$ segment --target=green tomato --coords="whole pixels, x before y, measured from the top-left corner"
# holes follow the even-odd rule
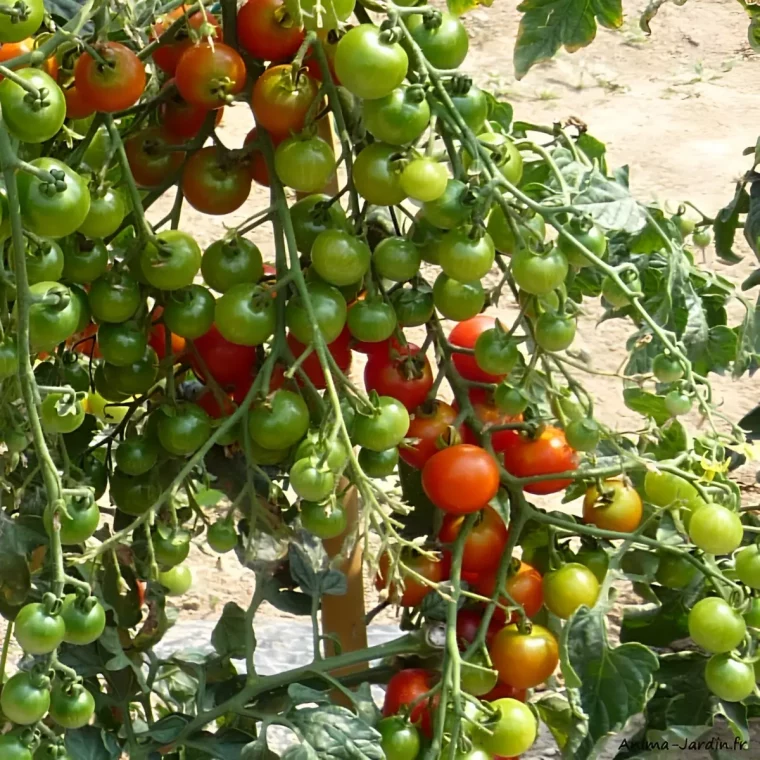
[[[416,14],[405,17],[405,22],[414,40],[420,48],[428,62],[438,69],[456,69],[462,64],[466,57],[469,46],[467,31],[458,17],[447,12],[428,15]]]
[[[381,746],[387,760],[416,760],[421,750],[421,742],[418,729],[409,721],[397,716],[393,716],[382,719],[378,724],[377,729],[381,735]]]
[[[512,140],[501,133],[493,132],[486,132],[477,136],[478,141],[490,154],[492,161],[506,180],[515,186],[519,183],[523,173],[523,161],[522,156]],[[466,169],[470,167],[473,162],[471,154],[465,150],[463,160]]]
[[[389,299],[395,311],[398,323],[402,327],[412,327],[422,325],[429,321],[433,314],[435,307],[433,292],[426,286],[417,287],[402,287],[392,293]]]
[[[40,408],[40,414],[43,427],[46,432],[53,434],[71,433],[83,424],[85,413],[82,403],[82,398],[68,392],[54,392],[46,395]]]
[[[30,285],[45,281],[57,281],[63,276],[64,262],[64,256],[61,248],[55,241],[41,241],[40,244],[27,244],[27,248],[25,260],[28,281]]]
[[[284,185],[302,193],[314,193],[325,187],[336,168],[336,163],[333,147],[317,135],[306,137],[300,135],[286,138],[277,146],[274,159],[277,176]]]
[[[149,472],[139,476],[130,476],[116,468],[111,474],[109,483],[111,499],[118,509],[124,513],[135,517],[144,514],[159,498],[161,491],[160,485],[154,471]]]
[[[49,680],[45,677],[36,677],[28,672],[18,672],[6,682],[0,694],[0,708],[6,718],[19,725],[30,725],[36,723],[47,713],[50,706],[50,699]]]
[[[91,693],[80,684],[68,684],[57,682],[52,690],[49,710],[50,718],[61,727],[71,730],[81,728],[89,723],[95,711],[95,700]]]
[[[535,336],[536,344],[542,349],[549,352],[557,352],[567,349],[573,343],[576,333],[577,324],[575,319],[568,315],[545,312],[536,320],[535,329]]]
[[[481,370],[488,373],[501,376],[506,375],[515,367],[520,358],[520,354],[516,341],[499,326],[485,330],[478,335],[474,346],[476,363]]]
[[[81,312],[79,302],[69,288],[58,283],[45,281],[34,284],[29,288],[33,296],[56,298],[54,303],[43,303],[39,301],[32,303],[29,309],[29,334],[31,347],[34,352],[44,351],[51,352],[57,345],[73,335],[78,328]]]
[[[531,747],[535,741],[537,734],[537,724],[536,719],[528,706],[514,698],[503,698],[491,702],[491,708],[497,712],[498,718],[490,736],[486,734],[474,736],[475,741],[487,751],[495,755],[510,756],[520,755]]]
[[[403,439],[409,428],[410,420],[408,412],[401,402],[394,398],[387,396],[379,396],[377,406],[371,415],[357,414],[354,424],[354,440],[357,445],[377,452],[396,447]]]
[[[580,563],[569,563],[554,571],[547,573],[543,578],[543,591],[544,603],[549,611],[562,619],[567,619],[581,606],[593,607],[597,600],[599,592],[599,582],[592,570]]]
[[[132,277],[125,273],[111,271],[94,281],[91,286],[88,296],[89,304],[94,318],[99,322],[123,322],[131,318],[140,306],[142,299],[139,283]]]
[[[445,165],[431,158],[421,157],[414,159],[407,164],[401,173],[399,180],[402,189],[408,197],[421,202],[431,202],[440,197],[445,191],[448,181],[448,171]]]
[[[121,323],[104,323],[99,326],[97,335],[98,347],[105,361],[116,366],[126,366],[138,361],[144,356],[147,346],[147,337],[143,328],[134,321],[129,320]]]
[[[688,586],[698,574],[698,569],[687,560],[681,556],[668,553],[660,557],[659,564],[655,576],[658,583],[668,588],[679,589]]]
[[[237,546],[238,538],[234,525],[230,519],[218,520],[210,526],[207,531],[207,541],[210,548],[214,551],[221,554],[229,552]]]
[[[353,177],[355,186],[360,195],[371,204],[381,206],[391,206],[400,204],[407,196],[400,182],[400,174],[396,167],[396,163],[401,155],[397,146],[376,142],[369,145],[360,152],[354,161],[353,170]]]
[[[560,236],[557,241],[557,246],[565,255],[570,264],[580,269],[592,265],[592,261],[583,253],[580,246],[584,247],[598,258],[603,258],[607,247],[606,237],[601,229],[596,225],[585,220],[576,218],[562,228],[572,236],[573,240]]]
[[[102,366],[107,385],[119,393],[128,396],[140,395],[149,391],[156,381],[158,376],[159,363],[156,352],[149,346],[140,360],[131,364],[123,366],[117,366],[106,363]]]
[[[312,266],[316,272],[325,282],[338,287],[347,286],[360,281],[368,271],[370,267],[371,253],[369,248],[364,241],[342,230],[336,229],[329,229],[320,233],[314,241],[311,251]]]
[[[515,387],[508,383],[502,382],[496,388],[494,395],[494,401],[498,409],[507,416],[516,416],[522,413],[529,406],[529,400],[522,389]]]
[[[19,364],[17,347],[15,337],[11,335],[6,335],[0,342],[0,381],[16,374]]]
[[[430,122],[430,107],[427,102],[424,89],[420,86],[409,86],[401,85],[383,98],[363,101],[362,112],[365,128],[378,141],[393,145],[404,145],[416,141],[424,132]]]
[[[252,441],[265,449],[272,450],[282,450],[299,442],[307,432],[309,423],[309,412],[305,402],[299,394],[284,389],[280,389],[266,399],[254,402],[251,406],[248,422]]]
[[[445,274],[454,279],[464,282],[478,280],[486,275],[493,265],[495,258],[495,249],[493,241],[487,232],[481,233],[475,228],[460,227],[450,231],[443,236],[438,244],[438,254],[440,266]]]
[[[15,71],[15,76],[38,91],[38,96],[34,96],[23,86],[6,77],[0,83],[0,105],[2,109],[4,124],[11,136],[25,143],[42,143],[54,138],[63,125],[66,114],[66,104],[63,92],[51,76],[37,68],[23,68]]]
[[[486,295],[480,280],[469,282],[461,282],[449,277],[442,271],[437,277],[433,289],[433,298],[435,306],[444,318],[459,322],[467,320],[479,314],[485,305]]]
[[[203,253],[201,264],[201,271],[206,284],[214,290],[223,293],[232,287],[244,283],[257,283],[263,275],[263,261],[260,249],[252,242],[238,235],[213,242]]]
[[[392,305],[384,301],[365,299],[357,302],[348,310],[347,323],[351,335],[359,341],[368,342],[380,342],[389,339],[392,335],[396,327],[397,321],[396,313]]]
[[[26,39],[36,33],[42,23],[45,10],[43,0],[24,0],[24,4],[21,8],[22,13],[16,16],[5,14],[0,15],[0,43],[19,42]]]
[[[216,302],[214,322],[221,335],[230,342],[245,346],[255,346],[263,344],[274,332],[276,325],[276,315],[275,302],[270,291],[258,285],[249,283],[242,283],[233,286]]]
[[[384,239],[376,246],[372,255],[372,260],[375,270],[379,276],[396,282],[404,282],[410,280],[418,273],[422,258],[420,248],[413,242],[401,237],[390,237]]]
[[[195,340],[208,332],[214,322],[216,302],[209,289],[198,284],[194,284],[186,288],[173,291],[169,294],[164,308],[163,317],[164,323],[170,332],[188,340]]]
[[[5,760],[33,760],[32,754],[27,745],[19,734],[14,732],[9,734],[0,735],[0,756]]]
[[[77,236],[73,236],[65,239],[63,247],[63,278],[72,282],[82,284],[91,283],[106,272],[109,261],[108,250],[102,241],[91,241]]]
[[[752,665],[736,660],[729,654],[717,654],[710,658],[705,668],[705,680],[710,691],[722,700],[730,702],[740,702],[754,693],[756,689],[755,671]]]
[[[147,242],[140,255],[140,266],[147,283],[160,290],[175,290],[191,285],[201,266],[202,255],[200,247],[192,236],[179,230],[166,230],[156,235],[157,243]]]
[[[313,342],[314,331],[315,327],[319,329],[326,343],[331,343],[338,338],[345,325],[347,316],[347,307],[345,299],[341,293],[334,287],[325,283],[316,281],[308,283],[309,298],[316,318],[315,322],[310,318],[302,298],[298,295],[291,297],[286,308],[286,322],[290,331],[298,341],[306,345]]]
[[[188,556],[190,548],[190,535],[188,531],[177,529],[168,530],[157,527],[152,533],[152,540],[156,562],[163,568],[171,568],[183,562]]]
[[[487,229],[493,240],[497,250],[506,255],[513,255],[515,251],[524,246],[519,237],[517,239],[501,205],[496,204],[488,218]],[[514,223],[525,245],[531,247],[544,242],[546,231],[544,218],[538,214],[530,212],[516,212]]]
[[[755,543],[740,550],[735,557],[735,565],[737,576],[742,583],[751,588],[756,589],[760,589],[760,547]]]
[[[381,451],[374,451],[369,449],[363,448],[359,451],[358,460],[359,464],[366,475],[373,478],[384,478],[389,476],[394,472],[399,460],[399,453],[398,448],[394,447]]]
[[[331,469],[326,465],[320,465],[318,460],[311,458],[305,458],[296,461],[290,469],[289,474],[290,483],[293,489],[299,497],[308,501],[319,502],[324,500],[333,492],[335,485],[335,478]]]
[[[664,403],[667,410],[671,416],[675,417],[687,414],[692,408],[692,398],[678,390],[674,389],[665,395]]]
[[[17,615],[14,626],[14,634],[17,642],[26,653],[39,655],[48,654],[56,649],[64,639],[65,631],[65,622],[59,614],[52,614],[49,610],[50,606],[43,598],[43,603],[31,603],[24,606]]]
[[[338,437],[331,440],[321,440],[318,433],[310,433],[299,445],[295,452],[294,459],[315,458],[319,461],[323,460],[334,473],[340,472],[344,467],[348,459],[348,452],[345,445]]]
[[[66,631],[63,640],[68,643],[79,645],[87,645],[97,640],[103,633],[106,623],[106,614],[104,608],[95,597],[80,598],[75,594],[70,594],[63,598],[61,617],[65,624]]]
[[[81,544],[91,537],[96,530],[100,522],[100,511],[96,502],[92,499],[80,497],[76,498],[67,498],[65,507],[68,515],[61,511],[59,513],[60,528],[59,533],[61,543],[66,546]],[[45,512],[43,521],[47,532],[52,536],[53,528],[53,522],[52,509],[48,507]]]
[[[301,522],[304,529],[321,539],[329,539],[336,538],[344,533],[347,527],[347,515],[344,507],[337,502],[317,503],[306,501],[301,501],[300,506]]]
[[[601,437],[601,429],[599,425],[593,418],[585,417],[581,417],[570,422],[565,429],[565,438],[570,447],[578,451],[591,451],[595,450]]]
[[[609,555],[603,549],[580,548],[582,549],[576,554],[575,559],[578,563],[588,568],[594,575],[600,584],[605,580],[609,565]]]
[[[192,585],[192,573],[190,569],[187,565],[178,565],[167,570],[159,572],[159,582],[166,588],[168,596],[179,596],[183,595],[189,590]]]
[[[330,196],[323,194],[312,194],[296,202],[290,209],[291,219],[296,239],[297,248],[301,253],[309,255],[313,245],[318,235],[328,229],[338,229],[348,232],[348,222],[344,211],[338,202],[333,202]]]
[[[452,92],[450,96],[454,106],[468,127],[476,134],[480,134],[488,116],[488,102],[485,93],[478,87],[468,82],[467,88],[463,90],[459,90]]]
[[[746,631],[746,624],[742,616],[724,600],[718,597],[706,597],[695,604],[689,613],[688,620],[689,634],[696,644],[711,653],[722,653],[729,652],[737,647],[743,641]]]
[[[422,209],[422,217],[433,226],[440,229],[449,230],[464,224],[471,216],[473,209],[473,201],[472,194],[466,184],[457,179],[449,179],[444,193],[434,201],[424,203]]]
[[[652,365],[652,371],[658,382],[665,383],[671,383],[680,380],[684,374],[684,369],[679,360],[667,354],[663,353],[654,357]]]
[[[91,196],[91,202],[89,211],[83,223],[78,227],[78,232],[90,238],[102,239],[108,237],[118,231],[129,209],[125,198],[119,189],[108,188],[103,192]]]
[[[517,284],[523,291],[535,295],[543,296],[560,287],[564,282],[569,270],[569,266],[565,255],[555,247],[544,253],[539,253],[529,249],[520,249],[513,254],[512,261],[512,274]]]
[[[208,439],[212,432],[210,419],[206,411],[196,404],[185,404],[177,407],[164,407],[162,415],[158,423],[158,438],[163,448],[174,456],[186,456],[191,454],[201,447]]]
[[[743,538],[744,530],[739,514],[728,509],[718,504],[707,504],[696,511],[691,517],[688,527],[689,536],[693,543],[707,553],[717,555],[728,554],[736,550],[741,544]]]

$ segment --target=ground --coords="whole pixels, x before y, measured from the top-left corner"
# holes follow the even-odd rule
[[[721,0],[703,0],[680,7],[665,4],[652,24],[653,34],[647,38],[638,28],[638,15],[647,3],[637,0],[626,5],[626,23],[620,32],[601,30],[592,46],[572,55],[562,53],[555,61],[533,69],[520,83],[514,80],[511,55],[519,18],[514,3],[497,0],[493,7],[475,10],[465,19],[470,33],[470,53],[464,67],[478,84],[513,102],[517,119],[546,124],[575,117],[584,121],[593,135],[607,144],[611,165],[631,164],[631,185],[640,200],[671,201],[673,209],[687,199],[711,216],[733,195],[734,183],[750,162],[741,152],[757,140],[760,105],[756,87],[760,61],[746,46],[747,17],[738,3]],[[247,604],[253,581],[252,573],[242,569],[232,555],[220,557],[196,545],[190,556],[195,578],[194,588],[181,600],[182,619],[215,619],[227,601]],[[621,320],[596,324],[602,310],[589,307],[580,327],[577,347],[585,352],[584,360],[596,372],[613,372],[625,362],[625,341],[632,327]],[[267,193],[258,187],[240,211],[226,218],[206,217],[187,208],[181,223],[204,247],[224,234],[224,225],[232,227],[268,204]],[[595,397],[598,417],[623,429],[637,418],[622,405],[619,379],[588,373],[582,380]],[[756,384],[749,378],[711,377],[724,412],[735,420],[757,403]],[[228,147],[239,147],[252,124],[247,108],[241,104],[225,112],[220,134]],[[733,268],[715,261],[714,252],[706,251],[710,267],[739,283],[758,265],[748,247],[740,243],[738,249],[746,258]],[[271,261],[273,255],[270,232],[262,226],[250,235]],[[758,502],[752,470],[742,474],[749,500]],[[155,221],[170,209],[172,198],[166,197],[150,213]],[[529,757],[549,757],[558,751],[543,741]],[[265,606],[260,614],[269,619],[288,616]],[[499,313],[508,324],[516,311],[506,304]],[[377,602],[373,591],[367,591],[367,607]],[[390,623],[392,616],[386,612],[379,620]],[[361,367],[356,363],[354,373],[360,375]]]

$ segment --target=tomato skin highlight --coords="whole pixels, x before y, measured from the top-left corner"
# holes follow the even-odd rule
[[[84,52],[77,61],[74,72],[74,83],[81,96],[100,112],[112,113],[124,110],[137,102],[145,89],[146,77],[144,65],[134,52],[121,43],[111,41],[95,45],[95,49],[108,65],[99,64],[88,52]]]
[[[523,478],[575,470],[578,466],[577,453],[567,445],[563,430],[548,425],[535,439],[523,437],[505,452],[505,469],[516,477]],[[526,492],[541,495],[555,493],[566,488],[573,481],[568,479],[549,479],[525,484],[523,487]]]
[[[458,444],[444,449],[433,455],[427,462],[422,471],[422,485],[426,494],[437,507],[450,514],[463,515],[483,509],[496,494],[499,487],[499,471],[497,463],[484,449],[468,444]]]

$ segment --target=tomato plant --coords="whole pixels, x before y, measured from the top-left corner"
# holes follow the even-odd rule
[[[758,356],[754,274],[739,288],[727,266],[717,275],[690,247],[706,248],[728,262],[737,228],[754,251],[759,243],[754,173],[740,175],[734,200],[723,210],[642,205],[630,191],[641,181],[614,167],[602,141],[578,119],[549,125],[471,81],[467,8],[408,3],[359,5],[352,0],[223,0],[217,5],[137,4],[133,15],[92,3],[13,2],[0,13],[0,172],[0,614],[13,624],[0,658],[3,758],[243,756],[289,757],[265,727],[284,724],[298,737],[303,757],[323,757],[349,747],[364,758],[494,760],[529,752],[540,721],[579,760],[636,718],[639,737],[702,734],[734,701],[733,726],[755,717],[760,574],[755,511],[732,480],[731,467],[755,454],[753,417],[733,421],[712,380],[752,371]],[[556,14],[523,2],[514,65],[519,78],[540,58],[589,43],[600,20],[583,3]],[[311,620],[312,659],[252,676],[272,627],[259,624],[275,608],[289,615],[282,641],[296,648],[293,617]],[[603,367],[590,322],[610,323],[626,363]],[[619,420],[599,396],[600,378],[621,387]],[[386,607],[382,642],[361,650],[365,629]],[[224,604],[210,604],[206,561],[225,585]],[[382,720],[368,703],[367,681],[386,686]],[[184,620],[188,609],[215,620],[207,649],[206,630]],[[607,629],[613,582],[619,593],[614,636]],[[194,646],[167,648],[170,625]],[[13,634],[25,657],[20,670],[7,643]],[[370,593],[361,604],[366,573],[376,582]],[[611,10],[603,23],[616,28],[623,19]]]

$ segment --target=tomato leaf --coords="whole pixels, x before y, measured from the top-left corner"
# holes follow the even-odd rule
[[[245,611],[234,602],[227,602],[224,607],[222,614],[211,635],[211,643],[218,654],[223,657],[236,658],[242,658],[246,655],[245,636],[246,630]]]
[[[633,233],[644,227],[645,219],[641,207],[625,186],[607,178],[599,170],[595,169],[587,173],[583,180],[582,190],[574,199],[574,204],[581,212],[588,213],[600,227],[609,230],[617,230]]]
[[[514,63],[516,79],[521,79],[533,65],[552,58],[562,46],[569,52],[574,52],[591,43],[595,38],[598,24],[611,29],[618,29],[623,24],[622,3],[618,0],[542,0],[525,0],[517,7],[523,14],[514,51]]]
[[[303,708],[291,713],[292,722],[301,730],[304,740],[302,746],[307,745],[316,753],[313,757],[323,760],[384,760],[385,755],[380,745],[381,736],[377,731],[345,707],[331,704],[315,708]],[[304,758],[312,756],[305,754]]]
[[[716,216],[713,226],[715,248],[717,256],[727,263],[732,264],[739,263],[743,258],[732,251],[739,220],[740,214],[749,212],[749,195],[744,187],[746,183],[742,181],[737,184],[735,195],[729,204],[720,210]]]
[[[659,666],[657,658],[647,647],[637,643],[627,643],[610,648],[605,625],[605,616],[603,610],[581,607],[569,620],[561,633],[561,667],[566,683],[569,702],[575,717],[564,753],[566,757],[578,760],[592,756],[597,743],[607,735],[622,728],[630,717],[642,711],[650,693],[655,673]]]
[[[644,605],[625,607],[620,634],[620,642],[637,642],[649,646],[666,647],[675,641],[688,637],[688,610],[701,594],[701,590],[685,592],[659,587],[650,587],[656,603]]]
[[[513,108],[511,104],[505,101],[497,101],[495,97],[488,92],[484,92],[488,105],[488,120],[496,123],[509,133],[513,117]]]
[[[228,729],[216,733],[202,732],[192,735],[191,740],[193,748],[199,750],[215,760],[240,760],[243,749],[250,744],[253,737],[249,734],[237,729]]]
[[[754,309],[748,307],[742,323],[737,330],[737,355],[735,359],[733,371],[734,377],[738,377],[747,370],[751,376],[757,370],[760,353],[760,296]]]
[[[64,735],[65,747],[69,755],[80,760],[117,760],[123,754],[115,736],[94,726],[86,726],[76,730],[67,730]]]
[[[760,259],[760,177],[750,184],[749,205],[749,209],[745,220],[744,229],[745,238],[756,256]],[[759,177],[754,172],[752,176]]]
[[[665,406],[665,398],[637,388],[626,388],[623,392],[624,403],[628,408],[645,416],[651,417],[660,425],[670,419],[670,415]]]
[[[550,693],[543,696],[531,705],[536,708],[542,721],[549,729],[560,749],[564,748],[572,731],[573,711],[567,699],[558,693]]]
[[[450,13],[456,16],[461,16],[474,9],[481,6],[491,7],[493,3],[493,0],[447,0],[447,7]]]
[[[225,498],[225,494],[221,491],[216,489],[204,489],[195,494],[195,501],[202,507],[210,507],[216,505]]]

